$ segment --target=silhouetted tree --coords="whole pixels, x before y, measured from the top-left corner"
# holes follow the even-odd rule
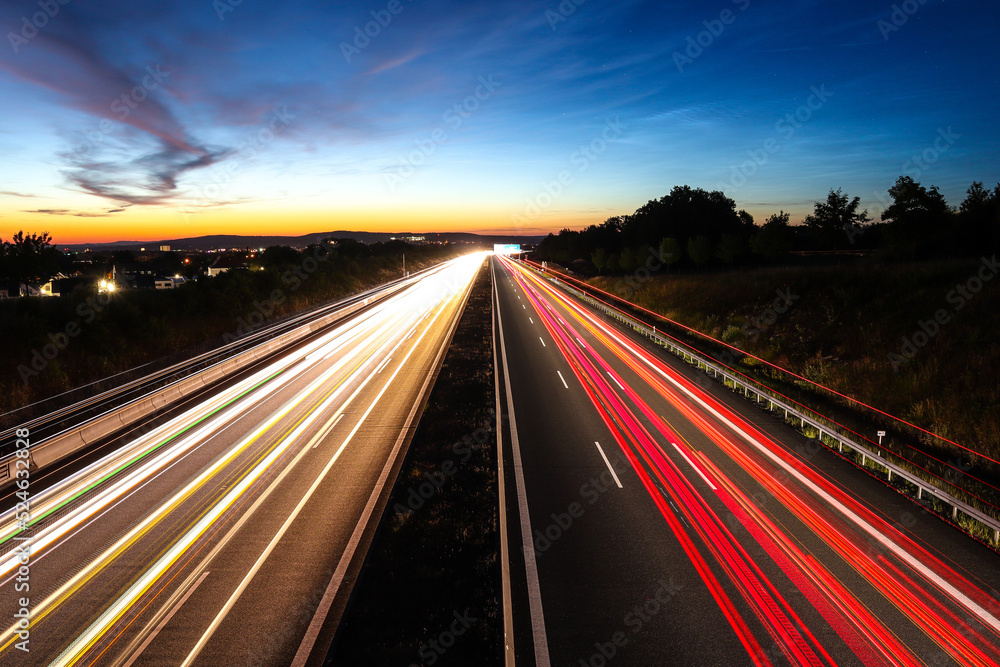
[[[816,202],[814,206],[814,213],[806,217],[804,221],[807,227],[811,229],[819,246],[824,249],[836,249],[846,247],[849,243],[849,230],[866,225],[871,221],[866,210],[859,211],[860,205],[860,198],[855,196],[852,200],[840,188],[835,191],[831,189],[826,200],[822,202]]]
[[[934,185],[928,190],[908,176],[901,176],[888,192],[894,201],[882,214],[881,218],[888,223],[886,230],[890,245],[899,251],[905,251],[914,256],[925,254],[930,248],[939,251],[955,246],[946,227],[950,211],[944,198]]]
[[[58,272],[63,254],[51,246],[52,239],[48,232],[26,234],[20,230],[8,241],[0,241],[2,248],[0,255],[0,273],[11,279],[18,285],[24,282],[42,282],[49,279]]]
[[[291,247],[279,245],[275,245],[267,248],[261,253],[258,259],[261,266],[268,268],[281,268],[293,265],[297,263],[301,260],[300,253]]]
[[[752,229],[752,217],[744,211],[737,212],[735,202],[720,191],[709,192],[702,189],[688,186],[675,186],[667,196],[648,202],[622,221],[622,234],[626,244],[653,246],[666,236],[683,240],[702,235],[715,242],[719,241],[724,233],[747,236]]]
[[[963,240],[963,248],[968,254],[1000,249],[1000,183],[991,191],[985,188],[982,182],[977,181],[972,184],[967,191],[965,199],[960,206],[958,215],[960,234]]]
[[[794,233],[789,224],[791,215],[781,210],[779,213],[771,215],[764,224],[751,239],[750,245],[753,252],[772,260],[782,253],[786,252],[791,249],[794,239]]]

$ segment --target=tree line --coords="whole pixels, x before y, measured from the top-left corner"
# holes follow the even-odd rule
[[[754,262],[774,262],[794,251],[860,251],[907,259],[971,256],[1000,248],[1000,184],[989,190],[979,181],[972,183],[958,208],[950,207],[936,186],[925,187],[908,176],[901,176],[888,191],[890,203],[876,221],[860,206],[860,198],[831,188],[825,200],[815,202],[814,209],[799,226],[790,224],[790,215],[782,210],[768,217],[762,225],[755,224],[753,217],[720,191],[709,191],[688,186],[675,186],[668,195],[650,201],[629,215],[612,216],[602,223],[577,231],[565,229],[542,240],[536,252],[540,259],[568,264],[577,261],[589,262],[600,273],[631,273],[655,256],[657,266],[669,271],[672,266],[699,267],[713,263],[724,265]]]

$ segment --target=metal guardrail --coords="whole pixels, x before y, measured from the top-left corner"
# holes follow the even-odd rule
[[[1000,545],[1000,520],[959,499],[925,479],[912,473],[887,458],[837,431],[835,426],[822,422],[769,393],[766,387],[733,374],[699,353],[664,336],[651,327],[608,306],[575,287],[568,284],[549,274],[543,274],[548,280],[613,318],[622,322],[695,367],[712,373],[715,378],[733,385],[734,390],[740,390],[749,401],[751,395],[757,405],[766,400],[770,411],[777,409],[783,410],[787,420],[791,415],[800,422],[800,430],[805,430],[807,426],[817,431],[820,443],[843,454],[846,449],[861,455],[861,467],[866,469],[869,461],[884,469],[889,482],[895,475],[916,487],[916,498],[920,500],[927,496],[951,507],[951,520],[957,524],[960,514],[981,524],[991,531],[994,545]]]
[[[101,412],[55,434],[44,434],[32,448],[28,461],[31,470],[45,468],[108,436],[134,424],[142,419],[255,363],[300,341],[312,333],[349,316],[361,309],[389,297],[412,284],[413,278],[433,270],[440,265],[434,265],[402,279],[393,280],[366,291],[279,322],[231,343],[218,350],[203,354],[188,362],[181,363],[157,373],[157,388],[150,392],[140,380],[136,391],[147,390],[138,396],[108,406]],[[0,487],[12,483],[16,475],[17,453],[0,451]],[[45,422],[43,417],[17,428],[31,428],[33,442],[37,437],[36,424]],[[0,438],[9,437],[13,446],[15,432],[13,428],[0,434]],[[112,389],[105,393],[116,396],[120,389]],[[69,406],[67,412],[72,413],[76,406]]]
[[[30,429],[33,438],[41,440],[54,436],[74,423],[79,423],[99,416],[108,410],[124,405],[153,391],[189,377],[283,335],[327,314],[381,294],[387,294],[385,290],[405,286],[407,278],[400,278],[347,297],[277,321],[261,328],[255,328],[239,336],[230,336],[233,340],[221,346],[94,395],[75,403],[56,408],[43,415],[0,430],[0,460],[15,451],[15,430]],[[104,381],[100,380],[77,389],[86,390]],[[435,268],[431,266],[412,275],[416,276]]]
[[[32,446],[27,461],[30,470],[44,469],[115,433],[133,425],[167,407],[210,386],[300,341],[312,333],[349,316],[366,306],[370,299],[366,298],[324,315],[310,323],[306,323],[258,345],[120,406],[112,408],[98,416],[47,438]],[[23,461],[16,452],[0,457],[0,487],[13,482],[18,464]]]

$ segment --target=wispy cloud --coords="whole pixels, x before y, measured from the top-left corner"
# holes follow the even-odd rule
[[[231,152],[227,149],[197,154],[161,142],[159,149],[146,152],[130,159],[97,160],[71,153],[63,154],[70,167],[63,171],[69,181],[85,192],[116,201],[139,205],[161,204],[170,201],[178,194],[178,178],[187,172],[214,164]]]
[[[87,145],[61,154],[67,165],[63,172],[71,183],[86,192],[109,199],[134,204],[162,203],[176,192],[178,176],[187,171],[210,165],[225,155],[225,151],[212,150],[196,142],[160,98],[171,74],[157,63],[136,66],[114,65],[91,42],[86,21],[75,19],[71,7],[67,7],[58,26],[39,33],[17,57],[0,59],[0,68],[24,80],[54,92],[66,106],[96,117],[125,125],[135,130],[121,138],[132,157],[128,160],[99,158],[100,146]]]
[[[375,65],[366,72],[368,74],[376,74],[390,70],[410,63],[424,54],[424,50],[415,50],[400,56],[389,59]]]
[[[24,213],[43,214],[62,216],[87,217],[109,217],[110,213],[114,212],[118,212],[124,209],[117,209],[106,212],[97,212],[73,211],[66,209],[36,209],[23,211]]]

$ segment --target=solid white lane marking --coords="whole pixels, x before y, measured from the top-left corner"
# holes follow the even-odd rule
[[[317,436],[313,437],[313,443],[310,449],[315,449],[320,443],[334,428],[344,416],[344,412],[340,412]]]
[[[557,370],[557,373],[565,388],[567,389],[569,388],[567,383],[560,371]]]
[[[611,378],[618,386],[622,391],[626,391],[622,385],[617,379],[611,372],[612,371],[608,371],[608,374]]]
[[[192,664],[229,612],[305,506],[353,438],[401,369],[401,365],[385,384],[355,426],[295,507],[251,568],[240,583],[182,664],[182,667],[187,667]],[[292,463],[296,463],[308,448],[304,448]],[[420,336],[420,341],[429,330],[429,325]],[[416,348],[415,346],[407,355],[407,359]],[[337,396],[333,394],[328,401]]]
[[[385,393],[429,332],[443,312],[449,300],[443,302],[431,321],[418,338],[415,345],[408,351],[396,369],[381,388],[359,420],[291,513],[234,592],[184,661],[181,667],[186,667],[192,664],[255,575],[322,482]],[[295,665],[307,642],[311,642],[306,651],[306,655],[315,641],[315,637],[312,633],[319,614],[318,609],[307,631],[306,636],[295,657]],[[355,540],[361,526],[355,527],[355,533],[352,537],[341,559],[341,565],[345,558],[350,559],[357,544]],[[376,485],[373,495],[380,493],[392,459],[391,458]],[[311,446],[310,442],[281,474],[285,474]],[[362,385],[356,389],[346,403],[350,403],[373,376],[369,375]],[[389,351],[390,355],[404,343],[402,339]],[[364,511],[369,513],[372,502],[371,497]],[[327,406],[321,405],[315,413],[320,413]],[[274,486],[273,482],[264,494],[270,493]],[[332,394],[327,400],[332,401],[338,394]],[[325,594],[320,603],[321,607],[327,598]],[[336,580],[337,574],[335,570],[334,579]],[[334,581],[329,585],[334,587]],[[317,626],[315,633],[319,630]],[[429,380],[429,375],[425,385]]]
[[[509,538],[508,534],[506,476],[502,443],[502,414],[499,373],[494,373],[496,451],[498,469],[499,525],[501,552],[502,608],[504,623],[504,666],[514,667],[515,663],[514,624],[510,569]],[[491,313],[492,317],[491,330],[494,370],[499,369],[498,346],[496,334],[497,323],[496,314],[498,299],[497,289],[495,283],[495,263],[491,261],[491,268],[494,273],[494,282]]]
[[[347,570],[362,539],[363,534],[369,523],[379,496],[384,488],[406,436],[406,432],[412,428],[414,418],[419,404],[414,404],[405,421],[406,426],[397,438],[392,450],[380,475],[344,552],[306,631],[305,635],[291,663],[291,667],[304,667],[314,647],[334,600],[347,574]],[[427,329],[422,332],[415,345],[407,354],[362,417],[361,421],[365,420],[404,366],[425,336],[444,311],[443,306],[435,315]],[[425,379],[418,395],[424,396],[433,376],[429,374]],[[435,368],[439,365],[448,348],[442,347],[433,363]],[[335,460],[347,445],[346,440],[335,454]],[[348,436],[348,441],[352,438],[360,426],[360,422]],[[452,334],[457,326],[457,318],[451,328]],[[471,284],[467,287],[471,290]]]
[[[680,448],[676,443],[670,442],[673,446],[684,459],[699,475],[713,491],[717,491],[717,488],[708,478],[689,458]]]
[[[597,448],[613,477],[619,489],[623,487],[617,475],[599,442],[595,441]]]
[[[686,387],[656,366],[638,352],[638,348],[615,333],[602,326],[594,317],[586,315],[590,321],[604,330],[614,339],[629,350],[644,363],[676,387],[693,401],[711,414],[759,451],[776,465],[816,494],[855,524],[962,605],[971,611],[994,630],[1000,632],[1000,619],[977,603],[956,587],[921,562],[913,555],[817,485],[796,470],[768,448],[705,402]]]
[[[536,667],[550,667],[546,633],[532,533],[525,490],[524,476],[511,389],[509,369],[503,332],[502,315],[497,308],[498,328],[500,336],[500,349],[502,360],[514,463],[515,482],[518,496],[518,508],[521,526],[522,548],[525,564],[525,572],[529,598],[529,610],[532,629],[535,661]]]
[[[152,632],[132,655],[122,667],[130,667],[139,657],[145,649],[155,638],[180,608],[194,592],[210,572],[206,570],[201,575],[156,627]]]

